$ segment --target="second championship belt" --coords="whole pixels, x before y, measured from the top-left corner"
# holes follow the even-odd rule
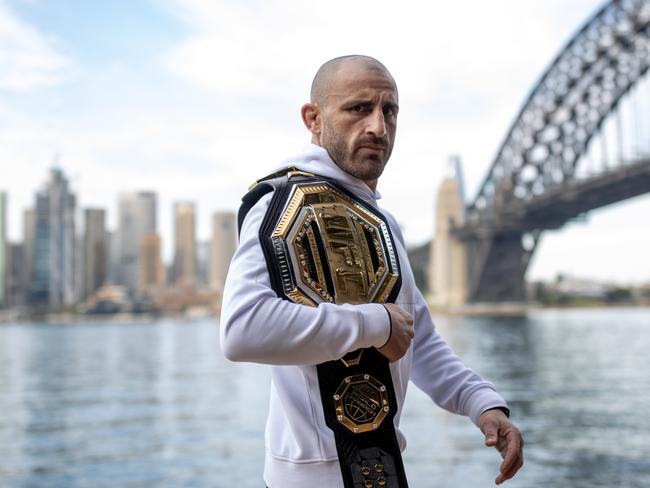
[[[358,304],[394,302],[401,284],[399,263],[388,221],[379,211],[328,179],[291,170],[287,175],[264,182],[275,191],[260,230],[260,238],[274,289],[278,295],[295,303],[315,307],[321,303]],[[388,360],[374,348],[352,351],[339,359],[317,365],[319,385],[326,424],[334,433],[342,476],[346,488],[408,488],[393,420],[398,409]]]

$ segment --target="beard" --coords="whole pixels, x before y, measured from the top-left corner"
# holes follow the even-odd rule
[[[365,138],[356,143],[349,143],[339,134],[324,128],[322,133],[321,144],[327,151],[337,166],[347,173],[363,181],[368,181],[377,180],[381,175],[390,156],[392,151],[392,147],[385,138],[378,138],[371,136]],[[385,146],[383,154],[365,150],[361,146],[365,143]]]

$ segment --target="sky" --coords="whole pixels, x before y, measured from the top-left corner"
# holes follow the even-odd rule
[[[68,174],[81,207],[106,207],[109,227],[114,229],[119,192],[150,189],[158,192],[158,219],[167,261],[172,254],[172,204],[178,200],[197,203],[199,240],[209,239],[212,212],[236,209],[249,184],[300,151],[310,138],[299,117],[300,106],[307,101],[312,77],[322,62],[342,54],[360,53],[379,58],[395,76],[401,94],[396,146],[378,188],[383,196],[380,204],[397,216],[409,245],[419,245],[432,237],[435,191],[448,170],[448,157],[461,156],[468,195],[473,197],[522,103],[547,66],[575,32],[604,4],[601,0],[471,0],[415,2],[330,0],[326,2],[283,0],[115,0],[110,2],[65,0],[0,0],[0,189],[9,193],[9,237],[13,242],[22,239],[22,210],[34,204],[34,193],[44,185],[49,167],[56,163]],[[623,283],[650,282],[649,195],[590,213],[583,222],[571,224],[557,232],[545,233],[528,273],[529,279],[549,279],[560,273]]]

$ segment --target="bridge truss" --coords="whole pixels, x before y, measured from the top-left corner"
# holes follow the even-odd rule
[[[642,150],[627,156],[618,150],[615,160],[607,163],[606,121],[614,119],[620,143],[623,133],[620,110],[623,101],[644,78],[650,66],[650,0],[614,0],[598,11],[569,42],[548,68],[530,94],[507,134],[473,203],[468,207],[465,224],[455,229],[454,234],[466,243],[468,254],[469,302],[521,301],[525,299],[524,275],[543,230],[560,228],[569,220],[592,209],[650,191],[650,150]],[[599,137],[606,160],[598,173],[579,172],[579,165],[587,158],[591,143]],[[650,125],[641,137],[646,143],[650,138]]]

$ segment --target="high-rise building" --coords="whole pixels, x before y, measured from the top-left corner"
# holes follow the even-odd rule
[[[77,303],[83,299],[84,273],[83,235],[76,235],[74,241],[74,280],[75,286],[74,291],[75,299],[75,303]]]
[[[36,203],[33,258],[33,271],[31,301],[54,309],[76,303],[75,262],[75,220],[76,198],[70,191],[68,182],[61,169],[55,168],[50,171],[49,180],[43,190],[36,195]]]
[[[22,252],[24,260],[23,264],[24,268],[24,274],[27,288],[31,290],[33,278],[33,264],[35,259],[34,252],[36,221],[36,214],[34,209],[25,209],[23,213],[23,252]]]
[[[7,225],[7,194],[4,192],[0,192],[0,308],[7,306],[7,277],[8,273],[7,264],[7,241],[6,237],[7,233],[6,231]]]
[[[107,271],[107,284],[116,285],[120,283],[120,274],[119,265],[120,261],[118,235],[118,231],[111,231],[107,230],[107,248],[108,252]]]
[[[23,306],[26,304],[29,281],[24,264],[26,260],[24,253],[24,245],[8,243],[7,248],[6,289],[6,302],[8,306],[13,307]]]
[[[143,235],[156,233],[156,193],[144,191],[142,192],[130,192],[120,194],[118,205],[118,222],[117,237],[118,269],[117,278],[118,284],[125,286],[131,296],[137,296],[141,290],[139,288],[140,281],[139,274],[140,267],[139,260],[140,243]]]
[[[209,285],[209,271],[210,249],[210,240],[207,241],[202,241],[197,243],[197,265],[198,283],[201,287]]]
[[[224,286],[230,262],[236,249],[237,243],[237,232],[236,217],[234,212],[215,212],[212,218],[212,234],[210,260],[210,287],[215,290],[222,291]]]
[[[155,294],[163,289],[166,281],[166,271],[161,258],[161,238],[156,234],[145,234],[140,238],[139,255],[140,253],[139,287],[142,292],[151,296]]]
[[[174,205],[174,219],[175,239],[173,277],[175,284],[193,286],[197,284],[197,277],[196,228],[195,207],[193,203],[187,202],[179,202]]]
[[[91,295],[107,281],[108,240],[105,223],[105,209],[87,208],[84,212],[83,257],[83,263],[82,267],[83,273],[83,299],[87,299]]]

